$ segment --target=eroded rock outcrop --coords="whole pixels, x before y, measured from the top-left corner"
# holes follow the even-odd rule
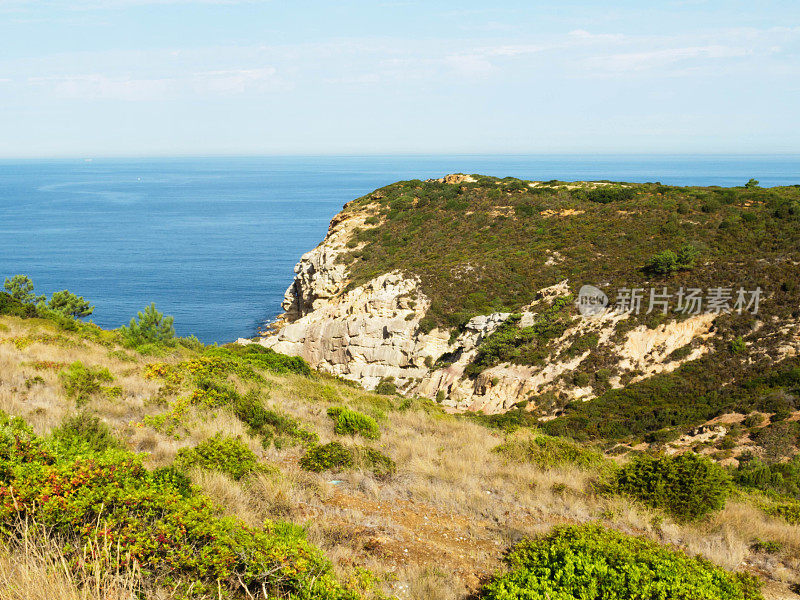
[[[455,336],[443,329],[426,330],[420,326],[431,304],[415,276],[397,271],[385,273],[364,284],[352,287],[344,254],[357,246],[354,235],[359,228],[381,226],[367,203],[356,210],[344,210],[331,223],[327,237],[319,246],[303,255],[295,269],[296,277],[285,294],[283,315],[258,343],[285,354],[301,356],[317,369],[355,381],[371,390],[384,379],[392,379],[402,393],[427,396],[457,410],[481,410],[489,414],[504,411],[521,401],[535,400],[549,393],[564,399],[589,399],[598,393],[585,379],[573,376],[591,352],[602,351],[610,366],[606,389],[673,369],[707,352],[706,342],[713,333],[713,315],[698,315],[679,322],[669,321],[653,329],[624,327],[627,315],[609,311],[588,318],[573,314],[560,337],[548,341],[546,356],[535,364],[499,363],[470,376],[466,373],[486,340],[511,317],[510,312],[476,316]],[[569,283],[564,281],[536,293],[536,301],[517,316],[519,328],[532,327],[554,301],[571,293]],[[438,181],[455,184],[470,180],[468,176],[448,176]],[[585,348],[575,342],[585,338],[593,342]]]

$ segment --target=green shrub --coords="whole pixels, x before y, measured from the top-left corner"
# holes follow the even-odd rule
[[[357,434],[369,439],[378,439],[380,436],[380,430],[376,421],[371,417],[350,409],[343,407],[330,407],[327,412],[328,416],[332,418],[334,422],[334,432],[339,435],[355,435]]]
[[[128,326],[121,327],[120,331],[127,344],[131,346],[138,346],[146,344],[156,344],[169,342],[175,337],[175,331],[173,325],[174,318],[170,316],[165,316],[156,309],[155,304],[151,303],[148,307],[138,313],[136,318],[132,318]]]
[[[764,463],[761,459],[751,456],[741,457],[738,465],[731,473],[734,483],[742,487],[792,496],[800,500],[800,455],[795,455],[789,462]]]
[[[688,270],[694,268],[696,260],[700,252],[690,245],[686,244],[679,249],[677,253],[671,250],[667,250],[653,256],[645,267],[645,271],[657,275],[668,275],[677,271]]]
[[[502,444],[494,448],[494,451],[512,460],[531,463],[542,469],[555,469],[570,465],[586,469],[598,469],[608,465],[607,459],[597,451],[584,447],[573,441],[537,433],[533,433],[525,436],[519,436],[508,439]]]
[[[629,536],[594,524],[556,528],[549,534],[536,540],[522,542],[504,558],[510,572],[496,576],[477,596],[484,600],[699,600],[762,600],[757,579],[751,575],[730,573],[704,559],[690,557],[682,552],[661,546],[647,539]]]
[[[174,470],[162,469],[150,473],[136,455],[120,452],[77,457],[60,454],[59,447],[37,437],[22,420],[0,417],[0,522],[4,535],[14,535],[19,523],[34,521],[60,545],[62,539],[75,539],[79,542],[61,548],[66,557],[64,567],[94,561],[90,547],[115,548],[94,565],[99,571],[114,574],[134,561],[139,565],[141,574],[155,586],[167,585],[177,598],[215,598],[244,600],[258,595],[301,600],[355,600],[355,595],[344,590],[335,578],[332,568],[321,552],[304,539],[300,528],[271,523],[264,529],[248,528],[236,518],[220,516],[220,510],[205,497],[200,495]]]
[[[377,385],[374,391],[378,394],[383,395],[395,395],[397,392],[396,385],[393,377],[384,377]]]
[[[744,427],[749,428],[760,426],[764,422],[764,417],[757,413],[753,413],[746,416],[742,423]]]
[[[311,368],[305,360],[299,357],[284,355],[258,344],[251,344],[243,345],[233,344],[226,347],[225,351],[231,356],[235,356],[255,366],[280,374],[291,373],[306,376],[311,375]],[[218,348],[215,353],[221,353]]]
[[[757,552],[763,552],[773,554],[780,552],[782,545],[780,542],[774,541],[767,541],[756,538],[750,547],[751,550]]]
[[[307,470],[315,472],[320,472],[328,470],[335,471],[342,471],[353,467],[353,452],[348,448],[339,442],[331,442],[324,445],[310,447],[301,459],[300,462],[301,467]]]
[[[784,502],[779,502],[767,508],[766,512],[771,515],[779,517],[783,519],[788,523],[792,525],[800,525],[800,502],[796,501],[782,501]]]
[[[74,399],[78,407],[82,406],[91,399],[91,397],[102,391],[102,384],[113,381],[113,377],[107,368],[103,367],[90,367],[84,366],[82,362],[78,361],[73,363],[68,368],[60,371],[60,378],[67,397]]]
[[[120,442],[115,438],[108,425],[97,416],[84,412],[75,415],[67,417],[60,425],[52,431],[50,438],[56,446],[58,454],[74,456],[101,453],[110,450],[122,449]]]
[[[730,490],[730,478],[722,467],[705,457],[692,453],[670,456],[656,456],[642,455],[634,459],[618,471],[616,478],[616,488],[618,492],[636,499],[652,507],[665,510],[678,520],[687,521],[699,519],[712,512],[722,509]]]
[[[746,343],[743,338],[740,336],[730,342],[730,349],[732,353],[737,354],[741,354],[745,352],[747,348]]]
[[[356,462],[361,464],[365,469],[371,471],[377,478],[388,478],[396,472],[396,463],[388,456],[377,450],[365,447],[356,448],[355,457]]]
[[[222,472],[237,480],[255,471],[262,469],[255,454],[239,437],[226,436],[219,433],[192,448],[184,448],[179,451],[175,459],[175,466],[182,471],[193,467]]]
[[[274,438],[277,443],[284,438],[305,444],[312,444],[318,442],[318,437],[316,433],[306,430],[299,421],[290,417],[265,408],[255,391],[242,396],[238,395],[232,407],[235,415],[244,423],[248,425],[252,434],[259,434],[264,436],[265,445]]]

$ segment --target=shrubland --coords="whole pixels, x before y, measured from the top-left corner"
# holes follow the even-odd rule
[[[46,301],[24,276],[9,278],[0,305],[0,587],[50,579],[75,597],[146,598],[483,598],[783,598],[800,580],[800,536],[797,462],[800,365],[795,356],[777,351],[783,324],[799,317],[796,267],[800,236],[800,188],[679,188],[654,184],[609,183],[586,185],[477,177],[475,183],[400,182],[359,199],[345,209],[373,212],[346,257],[354,286],[395,268],[415,274],[432,303],[421,328],[444,327],[456,335],[471,316],[501,311],[513,316],[485,340],[468,369],[474,378],[498,364],[541,365],[576,313],[569,295],[537,310],[537,318],[521,328],[518,311],[536,301],[535,291],[562,280],[628,287],[643,280],[669,286],[772,286],[763,315],[720,315],[709,353],[674,370],[612,389],[610,360],[597,336],[576,338],[563,352],[573,358],[592,350],[570,377],[599,391],[590,401],[549,400],[550,415],[535,409],[546,400],[533,396],[502,415],[451,415],[433,400],[399,397],[394,379],[383,379],[374,394],[310,368],[307,362],[254,345],[205,346],[195,338],[175,338],[172,319],[150,305],[121,329],[108,332],[80,319],[90,316],[90,302],[66,290]],[[678,443],[689,429],[723,422],[725,439]],[[623,325],[657,327],[664,319],[650,315]]]

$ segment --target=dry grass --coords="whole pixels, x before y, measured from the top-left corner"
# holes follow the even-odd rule
[[[346,404],[378,419],[383,437],[372,445],[395,459],[399,469],[390,480],[381,480],[366,472],[310,474],[298,468],[302,446],[262,449],[260,441],[249,437],[241,422],[226,411],[188,410],[175,436],[137,425],[145,415],[163,412],[177,394],[160,394],[160,382],[143,378],[144,366],[153,359],[87,342],[77,345],[32,343],[21,350],[2,339],[52,333],[45,323],[1,317],[0,332],[0,409],[25,418],[40,432],[48,431],[76,409],[73,401],[65,399],[56,370],[35,370],[32,360],[107,366],[124,393],[121,398],[95,398],[86,407],[101,416],[134,451],[148,452],[151,465],[168,465],[178,450],[220,432],[242,436],[261,459],[277,467],[276,473],[259,474],[239,483],[219,473],[195,471],[192,479],[227,512],[256,527],[268,519],[305,523],[309,539],[324,549],[344,579],[353,578],[361,566],[373,570],[384,589],[402,598],[449,600],[463,598],[497,568],[503,550],[526,536],[538,534],[557,524],[599,520],[620,530],[680,546],[728,568],[749,568],[784,584],[796,581],[800,572],[800,528],[768,516],[748,503],[730,501],[725,510],[699,525],[678,525],[622,498],[604,496],[593,491],[598,473],[571,467],[542,470],[530,464],[510,461],[491,450],[504,440],[500,433],[452,416],[418,410],[396,411],[398,400],[377,396],[330,380],[268,374],[262,395],[268,407],[298,419],[324,442],[339,439],[325,410],[333,404]],[[48,558],[51,548],[17,561],[18,549],[6,549],[0,557],[3,581],[32,580],[29,596],[0,595],[4,598],[39,598],[35,591],[44,577],[60,577],[57,558]],[[783,548],[778,555],[755,554],[750,548],[755,538],[779,542]],[[96,598],[76,589],[67,578],[63,595],[47,594],[51,599]],[[44,380],[29,387],[25,383],[38,375]],[[178,361],[181,353],[158,361]]]
[[[76,570],[62,553],[60,546],[47,536],[42,534],[35,527],[22,525],[19,529],[18,536],[0,547],[0,596],[5,600],[139,600],[141,592],[153,600],[168,600],[173,597],[164,590],[144,589],[136,567],[125,571],[105,569],[99,566],[104,563],[103,557],[114,550],[105,548],[88,550],[100,560],[86,563],[93,565]]]

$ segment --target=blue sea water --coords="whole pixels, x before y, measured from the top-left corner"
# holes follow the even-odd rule
[[[119,327],[152,300],[162,312],[173,315],[178,335],[195,335],[205,342],[225,342],[254,334],[258,326],[275,317],[299,256],[322,241],[330,219],[348,201],[395,180],[438,177],[455,171],[530,179],[652,181],[678,185],[741,185],[753,176],[764,186],[800,184],[800,156],[471,156],[257,157],[0,161],[0,279],[20,272],[32,277],[40,294],[67,288],[90,299],[97,307],[91,320],[106,328]]]

